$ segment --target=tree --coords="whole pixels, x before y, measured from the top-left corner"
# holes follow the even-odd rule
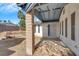
[[[23,18],[22,21],[21,19],[19,23],[22,30],[25,30],[25,20]]]
[[[3,21],[1,20],[0,20],[1,23]]]
[[[8,21],[4,20],[4,24],[5,23]]]
[[[9,21],[8,19],[8,23],[11,23],[10,19]]]
[[[25,30],[25,16],[21,10],[19,10],[18,13],[18,17],[20,20],[19,24],[21,29],[24,30]]]

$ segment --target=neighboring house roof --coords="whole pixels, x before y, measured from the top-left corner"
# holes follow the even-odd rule
[[[32,10],[33,9],[34,10],[34,14],[37,18],[43,22],[48,22],[59,21],[60,15],[63,8],[67,3],[27,3],[25,6],[25,8],[22,7],[22,10],[23,8],[26,13]],[[23,4],[19,4],[22,6],[23,6]]]

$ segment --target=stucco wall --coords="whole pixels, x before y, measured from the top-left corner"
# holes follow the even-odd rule
[[[43,37],[52,38],[57,38],[58,34],[57,25],[58,27],[58,22],[47,22],[49,23],[44,23],[43,26]],[[50,36],[48,36],[48,24],[50,24]]]
[[[64,30],[64,35],[62,35],[64,36],[60,35],[60,39],[69,47],[74,51],[76,55],[79,55],[79,4],[68,4],[64,7],[63,11],[64,9],[65,11],[64,15],[62,10],[62,12],[60,18],[60,24],[63,20],[64,24],[63,26]],[[71,15],[74,11],[75,13],[75,41],[71,40]],[[67,30],[68,31],[67,34],[69,36],[65,37],[65,21],[66,17],[68,19],[67,26],[68,27]],[[62,31],[62,30],[61,29],[61,31]]]

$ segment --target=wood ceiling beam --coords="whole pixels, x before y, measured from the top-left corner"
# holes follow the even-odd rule
[[[53,8],[53,10],[59,10],[60,9],[61,10],[63,8],[59,7],[57,8]]]
[[[50,11],[48,11],[48,19],[50,19]],[[47,10],[50,10],[48,6],[47,5]]]
[[[41,13],[43,21],[45,18],[45,13]],[[41,7],[40,10],[41,11],[42,11]],[[40,12],[39,11],[39,13],[40,13]]]
[[[47,10],[37,11],[41,13],[50,11],[50,10],[47,6]],[[62,8],[54,8],[56,9],[51,9],[54,10],[58,10]]]
[[[41,13],[47,12],[51,10],[41,10],[43,11],[38,11]]]

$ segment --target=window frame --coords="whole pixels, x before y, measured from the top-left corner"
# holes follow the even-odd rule
[[[69,36],[67,34],[68,29],[67,31],[67,28],[68,26],[67,25],[68,19],[66,17],[65,22],[65,37]]]
[[[76,13],[74,11],[71,15],[71,40],[75,41],[75,17]],[[73,21],[72,22],[72,20],[73,20]]]
[[[40,25],[38,25],[38,33],[40,33]]]
[[[50,24],[48,24],[48,36],[50,36]]]

